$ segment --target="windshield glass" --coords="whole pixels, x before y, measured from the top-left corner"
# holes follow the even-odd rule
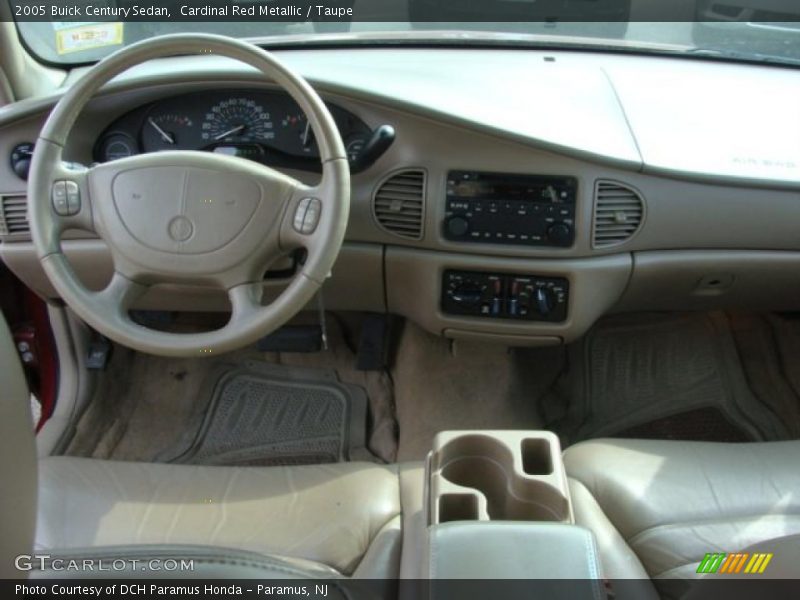
[[[524,45],[543,47],[613,48],[638,52],[662,52],[756,61],[800,64],[800,4],[792,0],[736,0],[733,7],[715,0],[672,0],[659,13],[656,0],[612,0],[583,3],[587,8],[553,17],[552,4],[560,2],[566,7],[576,5],[568,0],[552,0],[548,13],[537,13],[537,0],[483,0],[479,3],[462,0],[317,0],[290,4],[272,0],[219,0],[212,4],[173,0],[150,5],[134,0],[104,0],[77,5],[80,13],[68,15],[55,12],[56,3],[39,5],[44,14],[31,14],[34,5],[9,2],[24,43],[33,54],[44,62],[70,64],[93,62],[123,46],[152,36],[180,32],[212,32],[255,41],[263,45],[420,43]],[[297,11],[276,16],[268,11],[281,7]],[[630,20],[636,16],[659,20]],[[770,11],[762,10],[766,3],[772,5]]]

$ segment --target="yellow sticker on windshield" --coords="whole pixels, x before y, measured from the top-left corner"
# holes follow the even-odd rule
[[[113,22],[111,23],[98,23],[67,28],[56,31],[56,50],[59,55],[114,45],[119,45],[123,43],[123,22]]]

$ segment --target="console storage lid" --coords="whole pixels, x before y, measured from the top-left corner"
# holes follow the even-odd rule
[[[545,594],[549,598],[582,599],[601,600],[605,595],[594,538],[590,531],[579,526],[549,522],[468,521],[439,524],[430,528],[428,567],[430,580],[443,580],[442,591],[448,589],[448,582],[461,579],[530,580],[530,591]],[[521,590],[511,587],[508,592],[516,597]],[[432,598],[436,596],[436,584],[431,581]],[[553,580],[569,580],[558,583]]]

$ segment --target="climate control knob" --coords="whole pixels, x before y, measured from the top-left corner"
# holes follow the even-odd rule
[[[457,286],[452,290],[450,295],[453,301],[459,304],[467,306],[474,306],[479,304],[482,300],[484,291],[482,287],[476,284],[468,282]]]
[[[554,223],[548,227],[547,232],[548,239],[552,242],[561,245],[569,243],[571,239],[572,228],[567,224],[559,221]]]
[[[466,234],[469,230],[470,223],[466,218],[459,216],[452,216],[446,222],[446,227],[449,234],[453,237],[460,237]]]
[[[537,287],[534,295],[535,307],[539,314],[545,316],[550,314],[553,310],[556,303],[556,299],[552,291],[543,287]]]

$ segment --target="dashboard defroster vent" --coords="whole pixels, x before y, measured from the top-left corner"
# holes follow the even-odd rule
[[[27,200],[25,195],[21,194],[16,194],[12,195],[0,195],[0,237],[28,237],[29,233],[29,225],[27,215]]]
[[[373,214],[380,227],[386,231],[403,238],[414,240],[420,240],[423,236],[423,230],[425,199],[426,172],[421,169],[408,169],[391,174],[380,183],[373,197]]]
[[[632,187],[610,180],[597,180],[595,190],[593,229],[593,235],[592,244],[594,248],[604,248],[622,244],[630,239],[640,228],[644,220],[645,208],[645,203],[641,194]]]

